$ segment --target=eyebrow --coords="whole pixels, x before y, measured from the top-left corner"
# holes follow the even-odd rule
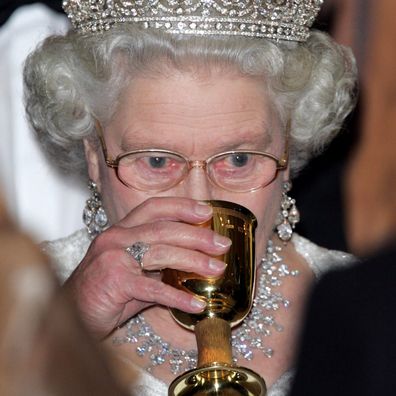
[[[208,154],[218,153],[228,151],[235,151],[239,149],[249,149],[263,151],[269,148],[273,140],[272,134],[253,134],[248,132],[242,134],[239,139],[231,141],[225,138],[223,142],[218,142],[213,150],[214,152]],[[163,141],[157,144],[151,140],[145,139],[141,139],[141,134],[137,140],[136,136],[126,139],[121,143],[120,148],[123,152],[156,148],[179,152],[181,151],[175,146],[174,141],[168,141],[170,142]]]
[[[260,124],[253,128],[247,128],[243,130],[230,132],[219,137],[215,150],[216,152],[229,151],[240,149],[250,149],[265,150],[273,143],[273,137],[269,125],[267,121],[262,121]],[[124,134],[121,140],[120,149],[124,152],[146,149],[150,149],[154,148],[163,149],[174,151],[179,151],[175,145],[175,139],[170,139],[164,140],[159,132],[154,135],[154,139],[147,139],[144,131],[140,129],[132,131],[131,130]]]
[[[143,133],[134,133],[124,137],[121,142],[120,147],[123,151],[131,151],[144,149],[159,148],[163,149],[167,145],[165,141],[163,141],[159,144],[154,144],[152,139],[146,139]]]
[[[250,131],[246,131],[238,134],[237,138],[230,141],[226,140],[222,143],[217,146],[218,149],[224,151],[231,151],[244,148],[251,149],[264,150],[270,146],[273,141],[273,136],[269,133],[258,133]]]

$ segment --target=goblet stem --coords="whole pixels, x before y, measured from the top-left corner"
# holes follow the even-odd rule
[[[231,365],[232,363],[231,329],[230,325],[226,320],[214,317],[204,319],[197,323],[195,327],[195,333],[197,342],[198,356],[198,367],[204,367],[208,365],[213,365],[214,362],[224,365]]]

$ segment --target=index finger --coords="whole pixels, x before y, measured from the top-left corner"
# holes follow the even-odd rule
[[[148,199],[136,207],[117,224],[123,227],[132,227],[153,222],[166,220],[171,221],[179,221],[194,224],[202,223],[208,220],[212,217],[213,211],[211,205],[204,201],[199,201],[188,198],[172,197],[153,197]]]

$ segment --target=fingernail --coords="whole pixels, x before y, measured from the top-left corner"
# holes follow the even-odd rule
[[[225,247],[229,247],[231,244],[232,243],[230,239],[226,237],[222,236],[218,234],[215,234],[214,237],[214,243],[216,246],[224,248]]]
[[[203,310],[206,306],[206,302],[203,301],[195,298],[194,297],[191,301],[191,305],[193,308]]]
[[[209,264],[210,265],[208,265],[210,269],[216,272],[219,272],[224,270],[226,266],[226,263],[223,262],[218,260],[212,259],[210,259]]]
[[[212,214],[213,212],[212,206],[206,203],[207,202],[198,201],[195,207],[195,213],[200,216],[208,216]]]

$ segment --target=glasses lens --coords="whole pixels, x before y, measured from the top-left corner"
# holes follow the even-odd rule
[[[186,160],[182,157],[174,153],[157,151],[145,151],[143,152],[127,154],[120,159],[118,169],[118,176],[124,183],[134,188],[145,191],[150,190],[162,190],[170,188],[178,183],[183,179],[188,167]]]
[[[249,152],[234,152],[221,154],[212,158],[208,165],[208,170],[209,176],[213,181],[217,185],[228,190],[240,192],[253,190],[264,186],[270,183],[275,177],[277,169],[277,165],[276,160],[264,154]]]

